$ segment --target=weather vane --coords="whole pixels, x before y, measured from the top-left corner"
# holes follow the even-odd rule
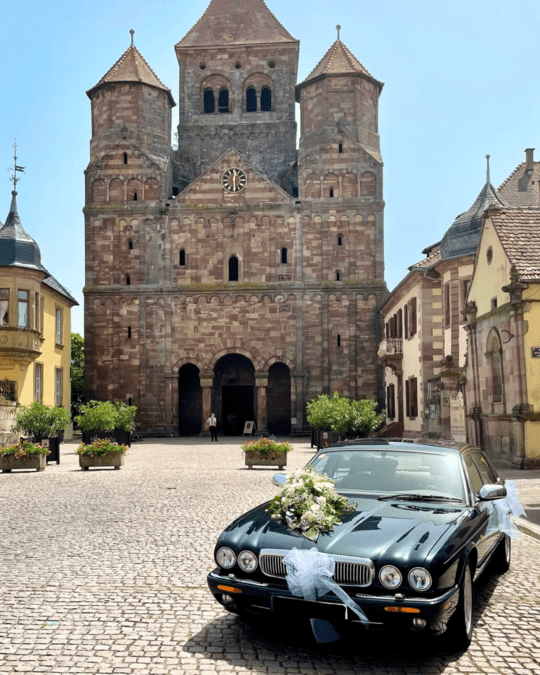
[[[19,166],[17,163],[17,148],[19,147],[15,140],[15,141],[12,147],[14,148],[14,160],[13,167],[8,168],[8,171],[13,171],[13,175],[9,177],[14,186],[14,190],[16,191],[17,184],[20,179],[17,175],[17,172],[21,173],[25,173],[25,167]]]

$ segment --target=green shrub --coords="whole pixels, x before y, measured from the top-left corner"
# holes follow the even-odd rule
[[[137,410],[136,406],[129,406],[122,402],[115,403],[116,413],[115,429],[122,430],[128,432],[135,431],[135,422],[134,420]]]
[[[42,438],[55,437],[65,430],[71,419],[68,411],[61,407],[56,407],[50,408],[39,401],[35,401],[28,406],[20,406],[16,417],[14,431],[21,432],[27,436],[42,439]]]
[[[83,432],[93,431],[106,432],[114,431],[117,414],[117,410],[114,404],[108,401],[104,402],[92,401],[90,403],[81,405],[80,408],[81,414],[75,417],[75,421]]]
[[[377,414],[377,403],[371,399],[353,400],[340,396],[337,391],[331,396],[323,394],[307,404],[307,420],[312,428],[333,431],[343,436],[351,435],[368,436],[374,432],[384,420],[384,414]]]

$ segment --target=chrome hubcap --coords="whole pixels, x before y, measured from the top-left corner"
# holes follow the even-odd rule
[[[466,571],[463,586],[463,598],[464,620],[467,634],[470,634],[472,627],[472,583],[470,570],[469,566]]]

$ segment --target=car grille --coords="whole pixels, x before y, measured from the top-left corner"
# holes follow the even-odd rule
[[[329,554],[336,564],[333,578],[339,585],[366,586],[370,585],[374,576],[374,566],[371,560],[346,556]],[[279,578],[285,578],[287,571],[283,559],[288,550],[267,549],[263,549],[259,556],[259,562],[262,572],[267,576]]]

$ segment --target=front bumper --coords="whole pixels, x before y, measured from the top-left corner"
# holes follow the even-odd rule
[[[355,628],[366,628],[355,613],[348,608],[333,594],[327,594],[315,602],[310,602],[293,596],[286,587],[274,585],[271,581],[263,582],[237,578],[233,575],[224,574],[217,568],[208,575],[207,583],[215,599],[229,611],[240,614],[247,613],[293,621],[303,618],[317,618],[326,619],[337,624],[345,624]],[[411,597],[397,598],[393,595],[380,596],[351,591],[350,596],[360,607],[369,620],[368,629],[381,629],[390,628],[406,630],[421,630],[436,634],[444,632],[448,621],[457,606],[459,595],[459,589],[457,585],[435,597]],[[422,619],[426,625],[421,626],[412,619]],[[391,612],[384,608],[394,608]]]

